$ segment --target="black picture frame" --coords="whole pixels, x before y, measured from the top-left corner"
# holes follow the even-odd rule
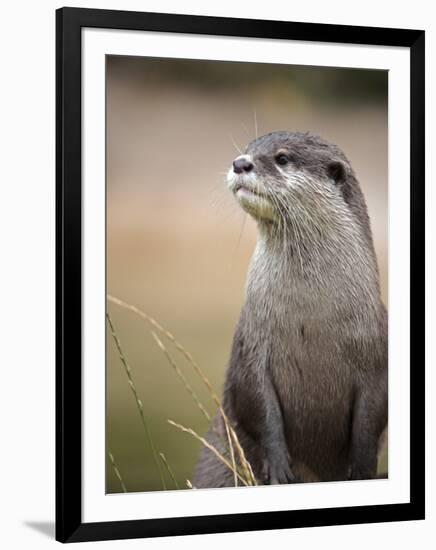
[[[424,173],[424,81],[425,31],[414,30],[271,21],[71,8],[63,8],[56,11],[56,332],[56,540],[70,542],[257,530],[424,519],[425,512],[424,397]],[[410,113],[411,266],[411,314],[410,397],[411,401],[410,466],[410,503],[271,512],[88,523],[82,523],[82,415],[81,411],[82,313],[82,260],[81,119],[81,55],[82,47],[81,30],[86,27],[265,38],[405,47],[410,49]]]

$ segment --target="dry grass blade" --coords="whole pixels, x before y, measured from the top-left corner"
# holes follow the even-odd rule
[[[186,389],[190,394],[203,414],[210,423],[211,418],[190,385],[163,343],[154,331],[152,331],[152,335],[158,346],[164,354],[172,367],[183,383]],[[226,431],[232,465],[234,472],[234,484],[236,488],[238,486],[237,469],[235,458],[234,450],[230,433],[229,426],[225,424]]]
[[[228,468],[237,475],[238,479],[246,486],[250,485],[233,467],[231,463],[211,444],[205,439],[198,435],[195,431],[190,428],[187,428],[171,420],[168,420],[168,423],[173,426],[176,427],[182,431],[191,435],[196,439],[201,442],[204,446],[214,453],[217,458]]]
[[[180,489],[180,488],[172,470],[164,454],[165,453],[160,452],[159,455],[169,474],[176,488],[176,489]]]
[[[108,294],[107,298],[109,301],[123,308],[131,311],[149,323],[169,340],[193,367],[196,372],[202,379],[213,399],[216,403],[220,402],[212,387],[211,384],[198,365],[191,354],[183,346],[169,331],[165,329],[152,317],[136,307]]]
[[[202,413],[210,423],[211,418],[209,414],[204,407],[200,401],[198,397],[178,366],[162,342],[154,331],[152,331],[152,335],[154,339],[158,346],[164,354],[170,364],[176,373],[182,381],[186,389],[193,399]]]
[[[257,486],[257,481],[254,475],[251,465],[247,459],[246,460],[245,454],[237,436],[237,435],[233,428],[229,426],[230,431],[237,450],[241,460],[242,466],[244,470],[245,474],[250,481],[250,485]],[[224,412],[221,413],[224,414]]]
[[[257,482],[253,472],[251,466],[246,458],[243,450],[236,433],[230,423],[224,411],[223,407],[219,403],[219,409],[225,425],[227,431],[229,431],[234,444],[238,453],[243,471],[249,485],[257,485]],[[230,441],[230,449],[232,449],[232,444]]]
[[[229,426],[225,424],[227,439],[228,440],[230,456],[234,475],[234,486],[236,487],[238,486],[237,469],[235,458],[234,450],[230,433]]]
[[[131,369],[123,352],[120,341],[114,328],[110,315],[107,313],[107,320],[121,361],[127,376],[129,385],[134,396],[135,400],[140,416],[147,440],[150,446],[155,464],[164,490],[166,490],[166,485],[160,467],[155,446],[145,417],[142,402],[139,398],[135,384],[132,375]]]
[[[211,397],[219,409],[227,430],[229,431],[232,440],[238,453],[241,464],[250,485],[257,485],[251,466],[246,459],[245,454],[234,430],[231,426],[228,418],[222,406],[219,398],[208,379],[194,359],[192,355],[183,346],[170,332],[162,327],[155,319],[138,308],[119,299],[110,295],[106,295],[109,301],[117,305],[134,313],[150,324],[168,339],[192,366],[197,374],[202,380],[208,390]],[[228,445],[232,446],[231,440]]]
[[[125,484],[123,480],[120,472],[117,466],[114,458],[112,453],[109,451],[108,453],[111,464],[115,474],[119,481],[122,489],[124,493],[127,493],[127,490]]]

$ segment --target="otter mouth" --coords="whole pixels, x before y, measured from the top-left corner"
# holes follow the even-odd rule
[[[248,185],[244,182],[238,182],[234,185],[233,192],[235,197],[243,209],[253,217],[258,220],[271,220],[275,219],[275,214],[274,209],[267,195],[254,188],[250,185]]]
[[[250,186],[242,182],[239,182],[235,184],[233,191],[235,195],[242,196],[248,196],[248,197],[252,196],[261,198],[265,198],[265,195],[254,189]]]
[[[240,206],[249,214],[257,220],[273,220],[277,217],[267,191],[261,181],[258,180],[255,174],[236,174],[231,168],[228,173],[227,182],[229,187]]]

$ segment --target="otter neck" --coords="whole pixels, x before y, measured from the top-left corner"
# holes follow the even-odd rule
[[[284,303],[310,308],[332,307],[339,311],[352,308],[378,309],[380,300],[377,265],[372,248],[365,240],[356,226],[349,226],[343,231],[331,224],[329,229],[317,233],[313,228],[292,226],[280,230],[272,224],[262,222],[258,224],[258,237],[255,251],[252,258],[247,279],[246,296],[248,305],[273,309]]]

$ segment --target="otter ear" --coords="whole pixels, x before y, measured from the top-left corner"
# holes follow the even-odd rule
[[[345,165],[340,161],[335,161],[330,162],[327,167],[327,171],[330,178],[331,178],[338,184],[344,183],[347,177],[347,173]]]

